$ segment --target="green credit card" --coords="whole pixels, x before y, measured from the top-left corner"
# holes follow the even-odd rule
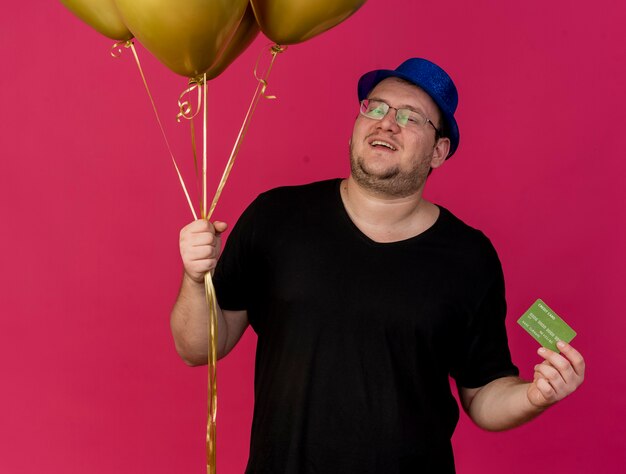
[[[576,336],[576,332],[568,325],[539,298],[519,319],[517,322],[521,326],[544,347],[559,353],[556,343],[560,340],[568,343]]]

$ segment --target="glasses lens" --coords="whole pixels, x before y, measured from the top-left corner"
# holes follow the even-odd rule
[[[426,124],[427,120],[423,115],[418,112],[408,109],[398,109],[396,117],[397,122],[402,126],[414,126],[421,127]]]
[[[361,102],[361,113],[366,116],[373,119],[379,120],[383,118],[389,110],[389,106],[384,102],[369,100],[366,99]]]
[[[382,120],[386,115],[391,107],[387,103],[377,100],[372,100],[366,99],[361,101],[360,112],[362,115],[375,120]],[[419,127],[425,125],[428,120],[423,115],[416,111],[409,109],[401,108],[396,110],[395,118],[397,123],[400,127],[414,126]]]
[[[398,109],[396,115],[396,120],[398,124],[399,125],[403,127],[407,125],[412,116],[412,114],[415,115],[413,112],[407,109]]]

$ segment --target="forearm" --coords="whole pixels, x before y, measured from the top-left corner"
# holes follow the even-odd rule
[[[530,383],[516,377],[505,377],[493,381],[481,388],[468,400],[463,404],[466,411],[475,424],[486,430],[493,431],[502,431],[517,427],[534,418],[545,411],[546,407],[539,407],[531,403],[528,396]]]
[[[538,355],[544,358],[543,362],[535,366],[533,382],[526,382],[516,377],[506,377],[495,380],[479,388],[459,388],[459,394],[464,409],[476,424],[482,428],[493,431],[500,431],[516,427],[536,417],[548,408],[576,391],[584,379],[585,363],[581,354],[569,344],[559,340],[557,344],[561,354],[542,347],[538,349]]]
[[[171,328],[177,351],[186,364],[193,366],[206,364],[208,360],[208,321],[209,313],[206,301],[204,283],[193,281],[185,272],[183,276],[180,291],[171,313]],[[224,354],[224,348],[227,337],[227,329],[222,312],[218,304],[217,309],[218,331],[218,358]]]

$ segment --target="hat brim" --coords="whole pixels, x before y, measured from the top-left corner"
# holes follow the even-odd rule
[[[450,149],[446,159],[451,157],[458,147],[460,136],[458,126],[453,114],[446,110],[446,105],[437,100],[437,95],[427,85],[415,80],[415,78],[398,71],[392,70],[374,70],[363,75],[358,82],[358,95],[359,101],[366,99],[371,90],[379,83],[385,79],[393,77],[399,78],[417,86],[427,93],[439,108],[441,114],[447,125],[448,136],[450,140]]]

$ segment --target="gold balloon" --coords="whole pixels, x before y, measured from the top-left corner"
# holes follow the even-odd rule
[[[113,0],[61,0],[61,3],[64,5],[78,17],[97,31],[102,34],[114,40],[125,41],[131,39],[133,35],[124,24]]]
[[[250,0],[256,17],[261,29],[266,36],[279,45],[285,45],[303,42],[335,26],[345,20],[363,5],[366,0]]]
[[[212,79],[218,76],[250,45],[257,36],[259,32],[259,27],[253,12],[251,5],[248,5],[243,17],[235,33],[229,43],[226,49],[215,64],[207,71],[207,79]]]
[[[172,71],[186,77],[196,78],[205,72],[214,64],[226,47],[240,22],[247,6],[249,0],[115,0],[122,17],[129,29],[144,46]]]

